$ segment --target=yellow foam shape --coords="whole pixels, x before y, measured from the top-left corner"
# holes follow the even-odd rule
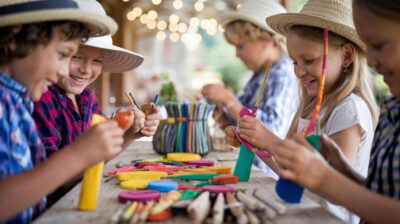
[[[224,166],[210,166],[212,167],[207,167],[204,169],[208,169],[210,171],[217,172],[215,173],[222,174],[231,174],[232,172],[232,167]]]
[[[116,177],[119,181],[134,180],[142,179],[151,180],[158,180],[162,178],[163,177],[167,177],[168,175],[168,173],[167,172],[157,171],[133,171],[135,172],[130,172],[118,173],[116,176]]]
[[[201,158],[202,157],[198,154],[192,153],[168,153],[167,156],[167,160],[171,161],[182,162],[194,160],[200,160]]]
[[[100,189],[100,184],[104,166],[104,161],[87,168],[84,172],[79,202],[78,207],[81,210],[96,210],[97,206],[97,200]],[[92,119],[92,126],[96,125],[107,120],[103,115],[93,114]]]
[[[127,190],[144,189],[146,189],[149,182],[154,181],[150,179],[136,179],[132,180],[123,181],[120,183],[120,187]]]

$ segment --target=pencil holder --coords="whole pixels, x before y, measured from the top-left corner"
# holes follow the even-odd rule
[[[280,177],[277,183],[275,188],[276,192],[281,199],[289,203],[300,203],[304,190],[305,189],[301,186],[289,180]],[[315,148],[313,149],[320,150],[320,143],[319,138],[320,136],[314,134],[307,137],[307,141]]]
[[[207,154],[212,148],[212,143],[209,130],[208,119],[214,109],[215,105],[204,103],[200,103],[192,104],[188,103],[166,102],[165,107],[168,115],[167,119],[161,121],[159,126],[153,138],[153,147],[156,152],[160,154],[165,154],[173,152],[182,152],[197,153],[203,155]]]

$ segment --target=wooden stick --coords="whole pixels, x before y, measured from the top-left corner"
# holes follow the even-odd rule
[[[212,210],[213,216],[212,223],[215,224],[221,224],[223,223],[224,215],[224,206],[225,202],[224,197],[222,193],[219,193],[215,202],[214,206]]]
[[[252,224],[258,224],[260,223],[259,219],[256,215],[256,214],[251,211],[247,209],[246,208],[246,213],[249,219],[249,223]]]
[[[257,199],[256,198],[258,205],[258,207],[259,211],[265,214],[267,218],[271,219],[275,218],[277,214],[274,209],[273,209]]]
[[[154,201],[149,201],[145,206],[141,214],[140,215],[139,221],[141,222],[145,222],[147,218],[150,213],[151,210],[155,203]]]
[[[118,208],[114,214],[112,215],[111,219],[111,223],[118,223],[123,212],[129,207],[131,203],[130,202],[126,202],[122,207]]]
[[[226,200],[228,205],[239,205],[237,206],[231,206],[230,209],[231,212],[236,218],[237,223],[241,224],[244,223],[248,223],[248,219],[246,215],[244,213],[244,208],[242,203],[238,202],[234,195],[231,193],[226,193]]]
[[[282,214],[285,213],[286,209],[286,206],[279,202],[274,198],[268,198],[268,199],[260,193],[256,190],[254,191],[253,192],[253,196],[255,197],[267,205],[273,208],[277,211],[278,214]]]
[[[211,203],[209,198],[210,194],[207,190],[201,194],[191,203],[187,209],[188,212],[191,218],[193,219],[194,223],[198,224],[202,223],[207,216],[210,210]]]
[[[245,205],[246,207],[252,211],[254,211],[258,209],[258,204],[260,203],[257,203],[256,199],[249,196],[244,193],[239,191],[236,195],[239,201]]]

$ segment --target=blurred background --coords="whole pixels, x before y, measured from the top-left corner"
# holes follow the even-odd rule
[[[109,114],[118,107],[129,104],[124,92],[131,92],[139,104],[151,102],[156,94],[160,93],[162,85],[171,82],[176,90],[178,100],[195,101],[200,97],[199,92],[204,84],[222,82],[237,92],[249,79],[251,74],[236,56],[235,49],[224,40],[223,30],[218,21],[218,15],[228,10],[237,10],[241,5],[242,0],[99,0],[109,15],[116,20],[119,26],[119,30],[113,37],[114,44],[142,54],[145,58],[144,63],[134,71],[122,74],[111,74],[105,73],[100,76],[92,86],[97,93],[103,111]],[[291,12],[298,12],[307,0],[280,0],[279,2]],[[380,101],[384,95],[389,93],[380,76],[374,75],[374,81],[377,91],[377,97]]]

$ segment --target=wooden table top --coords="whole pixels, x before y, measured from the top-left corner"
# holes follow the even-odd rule
[[[86,211],[79,211],[77,208],[81,187],[81,183],[76,186],[34,222],[35,224],[46,223],[95,223],[99,224],[106,223],[110,223],[111,218],[115,211],[123,205],[118,202],[118,194],[124,190],[120,188],[116,179],[105,183],[103,178],[98,200],[98,205],[97,210],[88,212]],[[287,224],[300,223],[305,223],[309,224],[318,223],[344,223],[311,199],[307,194],[304,194],[300,204],[286,204],[287,210],[283,215],[279,215],[272,220],[268,220],[267,223]],[[137,141],[118,156],[110,161],[105,166],[104,173],[115,168],[116,164],[122,161],[128,163],[132,160],[137,159],[155,158],[160,156],[152,150],[151,142]],[[234,184],[235,188],[247,189],[246,194],[250,194],[256,188],[273,200],[278,200],[274,190],[276,182],[275,180],[264,175],[262,171],[253,166],[250,181]],[[231,152],[211,152],[204,158],[216,161],[217,165],[230,166],[234,167],[238,152],[234,151]],[[190,216],[175,216],[166,223],[190,223]]]

